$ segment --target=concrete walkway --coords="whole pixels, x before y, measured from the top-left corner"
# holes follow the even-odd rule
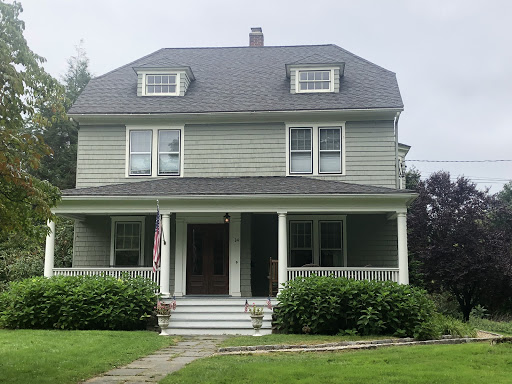
[[[227,337],[225,336],[184,336],[181,342],[178,342],[177,345],[161,349],[152,354],[134,361],[128,365],[108,371],[100,376],[90,379],[85,383],[127,383],[131,384],[142,383],[152,383],[157,382],[169,374],[180,369],[189,363],[199,358],[210,356],[216,352],[220,343]]]

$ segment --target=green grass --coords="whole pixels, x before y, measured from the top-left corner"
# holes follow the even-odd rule
[[[492,320],[471,318],[470,321],[470,325],[480,330],[498,333],[507,336],[512,336],[512,322],[490,321]]]
[[[173,343],[173,338],[163,337],[154,332],[140,331],[127,332],[117,331],[65,331],[31,330],[0,330],[0,382],[12,384],[23,383],[75,383],[127,363]]]
[[[511,382],[512,363],[512,344],[503,344],[491,346],[488,342],[458,345],[441,345],[385,348],[376,350],[343,352],[305,353],[284,353],[263,355],[221,356],[198,360],[162,380],[161,384],[186,383],[292,383],[378,383],[409,384],[462,383],[466,384],[487,383],[499,384]]]
[[[290,345],[306,345],[330,343],[345,341],[372,340],[391,338],[393,336],[338,336],[316,335],[284,334],[272,334],[270,335],[265,335],[260,337],[246,336],[241,336],[229,338],[222,343],[222,347],[241,346],[272,345],[283,344]]]

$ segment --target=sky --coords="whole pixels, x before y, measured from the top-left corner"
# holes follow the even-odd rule
[[[26,22],[25,36],[32,50],[47,59],[45,69],[59,79],[66,71],[68,58],[76,53],[75,48],[82,38],[92,74],[98,76],[161,48],[220,46],[247,46],[250,27],[262,27],[266,45],[334,44],[396,73],[405,107],[399,121],[399,141],[412,146],[407,158],[407,168],[416,167],[424,178],[439,170],[449,171],[452,177],[464,176],[476,182],[481,189],[489,187],[491,193],[498,192],[507,181],[512,180],[512,162],[421,162],[413,160],[459,161],[512,160],[512,21],[512,0],[385,0],[318,0],[314,2],[301,0],[203,1],[57,0],[22,0],[23,12],[20,18]]]

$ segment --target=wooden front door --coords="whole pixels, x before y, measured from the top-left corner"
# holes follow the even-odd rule
[[[224,224],[189,224],[187,230],[187,294],[229,294],[229,263],[228,265],[229,253],[228,243],[229,237],[229,226]]]

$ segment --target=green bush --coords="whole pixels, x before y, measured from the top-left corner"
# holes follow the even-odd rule
[[[299,278],[289,282],[279,295],[280,304],[275,313],[277,328],[286,333],[302,333],[304,328],[313,334],[335,334],[339,333],[368,335],[387,334],[398,336],[417,336],[422,334],[422,328],[428,325],[427,321],[435,312],[433,303],[423,290],[406,285],[402,285],[392,282],[366,281],[360,281],[330,277],[312,276],[308,278]]]
[[[154,291],[156,287],[154,283],[149,280],[141,278],[134,278],[118,279],[106,276],[57,276],[52,278],[36,277],[11,283],[8,289],[0,295],[0,325],[10,328],[63,329],[71,330],[75,329],[88,330],[96,329],[125,330],[141,329],[145,327],[145,320],[140,318],[146,313],[151,313],[156,302]]]

